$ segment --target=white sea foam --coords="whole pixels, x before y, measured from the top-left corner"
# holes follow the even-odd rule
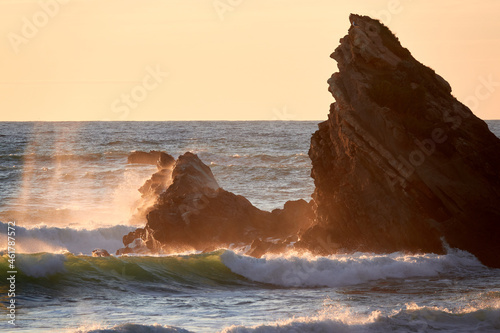
[[[498,303],[493,306],[489,304],[480,308],[471,307],[463,309],[452,310],[436,307],[422,307],[413,303],[404,305],[401,309],[395,310],[389,314],[383,314],[378,310],[367,313],[357,313],[339,306],[327,309],[317,316],[294,318],[250,327],[232,326],[225,329],[220,333],[296,333],[331,332],[354,333],[378,333],[393,332],[397,333],[416,332],[447,332],[462,333],[483,332],[488,333],[498,332],[500,328],[500,308]]]
[[[419,306],[414,303],[405,304],[389,313],[383,313],[378,310],[364,313],[356,312],[351,309],[340,306],[328,307],[316,316],[297,317],[254,326],[244,326],[234,325],[221,330],[220,333],[316,333],[323,332],[360,333],[379,333],[392,332],[396,333],[417,332],[444,332],[465,333],[480,332],[489,333],[498,332],[500,328],[500,306],[497,301],[495,304],[485,304],[481,307],[467,307],[463,309],[451,309],[436,307],[429,307]],[[116,332],[179,333],[190,333],[182,328],[169,326],[151,325],[123,324],[109,328],[95,327],[78,329],[74,333],[112,333]]]
[[[364,283],[374,280],[393,278],[424,277],[432,277],[445,272],[484,267],[475,257],[465,251],[451,250],[445,255],[427,254],[411,255],[398,252],[390,254],[378,254],[360,253],[320,257],[308,255],[269,255],[262,258],[255,258],[243,255],[239,255],[231,251],[224,252],[221,256],[223,263],[235,273],[254,281],[287,287],[337,287]]]
[[[109,253],[114,253],[118,248],[123,247],[122,237],[129,232],[135,230],[136,227],[120,225],[109,227],[93,229],[76,229],[68,227],[63,228],[43,226],[29,227],[15,226],[16,238],[16,251],[23,253],[35,253],[44,252],[61,253],[67,251],[76,254],[86,254],[90,255],[93,249],[98,248],[106,249]],[[7,246],[7,237],[0,239],[0,249],[5,249]],[[0,222],[0,230],[5,230],[1,233],[6,234],[7,223]]]

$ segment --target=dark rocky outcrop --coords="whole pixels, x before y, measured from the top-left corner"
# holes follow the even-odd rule
[[[329,79],[329,90],[337,101],[331,105],[328,120],[322,123],[312,137],[309,153],[313,166],[311,174],[316,184],[312,202],[308,203],[303,200],[287,202],[284,208],[268,212],[256,208],[245,198],[220,188],[211,171],[195,154],[187,153],[175,160],[158,152],[137,152],[128,160],[158,165],[159,170],[140,190],[144,197],[152,198],[155,204],[147,207],[147,225],[123,237],[124,247],[118,254],[134,252],[176,252],[186,250],[210,251],[219,247],[246,246],[248,254],[258,257],[270,252],[281,252],[292,247],[322,254],[351,251],[389,252],[400,251],[444,253],[443,240],[452,247],[469,251],[487,265],[500,268],[500,140],[490,132],[486,124],[452,96],[450,85],[431,69],[418,62],[388,29],[378,21],[365,16],[350,15],[351,28],[331,57],[338,62],[339,71]]]
[[[170,155],[164,152],[160,151],[151,150],[150,152],[136,151],[130,153],[127,159],[127,163],[132,164],[143,164],[156,165],[159,170],[169,168],[175,163],[175,159]]]
[[[272,241],[290,239],[290,237],[306,230],[312,222],[312,214],[311,205],[303,200],[287,202],[284,209],[278,209],[271,212],[262,211],[254,206],[243,196],[237,195],[220,188],[211,171],[196,155],[188,152],[178,158],[171,173],[171,183],[158,197],[156,203],[148,213],[146,226],[124,236],[125,249],[121,249],[118,253],[125,253],[133,251],[130,246],[133,242],[133,248],[139,248],[138,243],[142,244],[150,251],[168,253],[194,249],[200,251],[235,245],[243,246],[250,245],[257,240]],[[255,250],[255,254],[264,252]]]
[[[477,256],[486,265],[500,268],[500,140],[488,130],[488,126],[452,95],[450,85],[431,69],[419,63],[388,29],[378,21],[365,16],[351,15],[349,31],[331,57],[337,61],[339,70],[329,80],[329,90],[337,101],[331,105],[327,121],[319,124],[319,129],[312,137],[309,155],[313,163],[312,174],[316,187],[313,196],[316,206],[317,224],[306,232],[299,245],[323,253],[329,253],[339,250],[388,252],[395,251],[430,252],[443,253],[442,238],[452,247],[466,250]]]

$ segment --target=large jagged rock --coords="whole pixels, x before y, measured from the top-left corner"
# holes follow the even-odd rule
[[[309,155],[313,163],[312,174],[316,187],[313,197],[316,205],[317,224],[306,232],[300,243],[304,246],[327,254],[340,249],[383,252],[405,250],[443,253],[442,238],[452,247],[468,250],[487,265],[500,268],[500,140],[488,130],[487,125],[451,95],[451,86],[431,69],[419,63],[388,29],[378,21],[365,16],[351,15],[349,31],[331,57],[337,61],[339,70],[329,80],[329,90],[337,101],[331,105],[327,121],[319,124],[319,129],[312,137]]]
[[[196,155],[188,152],[178,158],[171,174],[171,183],[158,197],[156,203],[147,215],[147,222],[146,226],[124,236],[123,242],[126,248],[118,250],[118,254],[143,251],[145,247],[151,251],[168,253],[194,249],[200,251],[208,250],[232,245],[251,246],[257,239],[264,243],[268,239],[279,240],[283,241],[306,230],[312,222],[312,214],[311,205],[303,200],[286,202],[284,209],[278,209],[271,212],[263,211],[255,207],[243,196],[237,195],[220,188],[209,167],[204,164]],[[261,246],[258,250],[254,248],[255,253],[261,254],[265,252]]]

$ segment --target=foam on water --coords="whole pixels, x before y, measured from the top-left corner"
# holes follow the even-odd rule
[[[471,308],[451,310],[437,307],[422,307],[415,304],[407,304],[401,309],[395,310],[390,314],[382,314],[379,310],[366,313],[355,313],[347,309],[326,309],[322,314],[312,317],[301,317],[252,327],[234,326],[224,329],[221,333],[294,333],[333,332],[356,333],[378,333],[393,332],[397,333],[416,332],[454,332],[458,333],[485,332],[498,332],[500,328],[500,306],[498,302],[493,306],[488,306],[481,308]]]
[[[249,280],[255,283],[271,284],[280,287],[299,287],[306,288],[351,286],[378,280],[434,277],[444,274],[456,274],[465,275],[489,270],[470,254],[459,250],[452,250],[446,255],[427,254],[413,255],[398,253],[382,254],[359,253],[344,255],[333,255],[326,257],[317,257],[310,255],[276,255],[256,258],[238,254],[230,250],[219,250],[214,252],[201,254],[157,256],[142,255],[101,258],[95,258],[83,255],[75,256],[70,253],[62,254],[50,253],[18,254],[17,259],[19,270],[27,276],[42,277],[65,272],[67,281],[77,280],[79,273],[89,277],[110,278],[117,272],[122,272],[120,278],[125,280],[132,279],[155,284],[159,281],[167,281],[188,282],[201,287],[211,285],[216,282],[222,286],[226,285],[243,284]],[[84,231],[77,234],[86,236],[101,235],[100,230]],[[7,261],[7,255],[3,253],[4,265]],[[65,262],[68,268],[66,273]]]
[[[390,314],[384,314],[380,311],[369,311],[365,313],[357,313],[352,310],[338,306],[325,308],[319,315],[307,317],[300,317],[252,326],[233,325],[219,331],[221,333],[316,333],[320,332],[365,333],[378,333],[393,332],[397,333],[416,332],[451,332],[462,333],[481,332],[490,333],[497,332],[500,328],[500,305],[498,301],[494,304],[486,304],[480,307],[470,307],[450,310],[446,308],[418,306],[414,303],[404,304],[400,309],[394,309]],[[123,324],[107,328],[97,327],[82,328],[71,332],[82,333],[144,332],[151,333],[189,333],[194,331],[188,331],[178,327],[155,325]]]
[[[93,229],[76,229],[68,227],[63,228],[55,227],[49,227],[45,225],[29,227],[16,226],[15,230],[16,234],[16,251],[22,253],[35,253],[44,252],[61,253],[66,251],[77,254],[91,254],[95,248],[102,248],[107,249],[110,253],[114,253],[117,249],[123,247],[122,237],[129,232],[134,231],[136,227],[120,225]],[[0,221],[0,231],[6,236],[8,224]],[[5,236],[0,239],[0,249],[7,249],[7,240]]]
[[[314,187],[310,174],[310,160],[306,153],[310,143],[310,134],[317,129],[317,122],[127,122],[97,123],[0,123],[0,221],[16,221],[16,266],[19,282],[19,331],[34,332],[67,330],[81,332],[252,332],[500,332],[499,287],[500,270],[485,268],[469,253],[453,250],[446,255],[393,253],[384,255],[365,253],[321,257],[293,254],[269,256],[258,259],[226,250],[205,254],[162,256],[129,256],[98,258],[88,256],[94,248],[103,248],[112,253],[122,245],[122,237],[136,227],[127,226],[141,196],[137,189],[156,171],[156,166],[128,165],[126,157],[131,150],[164,150],[176,157],[187,151],[196,152],[211,168],[220,185],[225,189],[244,196],[261,209],[271,210],[292,199],[309,199]],[[5,281],[8,264],[8,254],[0,251],[0,278]],[[488,121],[495,134],[500,135],[500,121]],[[0,237],[0,250],[7,248],[6,237]],[[0,223],[0,233],[6,235],[7,223]]]
[[[268,255],[262,258],[255,258],[237,254],[231,251],[224,252],[221,257],[223,263],[235,273],[243,276],[253,281],[287,287],[335,287],[358,284],[381,279],[417,277],[430,277],[447,272],[481,268],[485,268],[475,257],[467,252],[458,250],[450,250],[448,254],[444,255],[429,254],[411,255],[398,252],[390,254],[380,254],[360,253],[319,257],[308,255]]]

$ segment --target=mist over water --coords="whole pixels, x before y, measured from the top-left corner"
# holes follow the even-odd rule
[[[187,151],[197,153],[204,163],[210,166],[221,187],[229,191],[243,195],[259,208],[269,210],[280,207],[288,200],[302,198],[308,200],[313,190],[313,182],[309,176],[311,164],[307,154],[310,137],[317,127],[317,122],[76,122],[44,123],[0,123],[2,142],[0,146],[0,221],[15,220],[23,225],[41,224],[92,228],[120,224],[127,224],[140,197],[138,189],[156,170],[155,166],[126,164],[128,154],[135,150],[162,150],[176,157]]]
[[[485,267],[467,252],[450,249],[447,255],[394,253],[386,254],[357,253],[319,257],[304,253],[287,253],[256,258],[245,256],[236,249],[220,249],[211,253],[186,253],[168,256],[131,256],[96,258],[90,256],[93,248],[104,248],[112,253],[121,246],[123,236],[146,221],[130,220],[142,200],[138,189],[156,170],[155,166],[126,164],[128,154],[135,150],[164,150],[175,157],[187,151],[195,152],[209,166],[220,185],[226,190],[243,195],[261,209],[272,210],[293,199],[309,200],[314,188],[310,174],[311,164],[307,154],[311,134],[317,129],[316,122],[84,122],[36,123],[0,123],[0,230],[5,236],[8,221],[16,221],[17,264],[19,272],[18,329],[27,332],[384,332],[500,332],[500,270]],[[5,281],[8,261],[6,251],[0,251],[0,280]],[[500,137],[500,121],[487,121],[491,130]],[[5,249],[6,243],[4,236],[0,240],[0,249]],[[4,321],[0,321],[0,329],[10,329]]]

